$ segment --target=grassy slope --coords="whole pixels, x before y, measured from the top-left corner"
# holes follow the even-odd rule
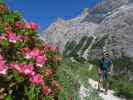
[[[93,98],[95,100],[101,100],[101,99],[98,95],[96,91],[92,89],[89,85],[88,80],[89,77],[93,75],[92,74],[96,75],[95,72],[96,74],[95,70],[96,72],[95,68],[93,71],[89,71],[89,65],[91,64],[87,63],[80,63],[78,62],[72,63],[70,59],[68,58],[66,58],[61,64],[59,67],[58,71],[57,72],[56,76],[60,76],[58,77],[57,77],[60,82],[64,87],[63,86],[63,91],[60,93],[59,97],[60,99],[58,100],[67,100],[68,96],[74,97],[78,96],[77,97],[79,96],[79,92],[81,84],[82,84],[90,90],[90,95],[88,98],[87,96],[85,100],[93,100],[90,98]],[[97,76],[93,76],[93,78],[99,77]],[[79,79],[82,82],[80,83],[79,84]]]
[[[119,96],[123,96],[129,99],[133,98],[133,82],[131,82],[130,83],[129,78],[132,76],[130,75],[131,72],[133,76],[133,66],[132,68],[133,63],[130,58],[126,57],[120,57],[122,58],[115,59],[113,60],[114,66],[114,70],[117,75],[113,76],[110,82],[111,82],[111,88],[115,90]],[[97,76],[96,66],[94,66],[92,70],[89,73],[88,69],[88,65],[87,63],[82,65],[80,63],[76,65],[81,66],[83,66],[76,69],[79,71],[75,74],[79,74],[80,78],[82,81],[83,82],[89,77],[93,78],[94,80],[98,80],[98,74]],[[91,50],[92,49],[102,48],[105,44],[105,41],[108,37],[108,35],[105,35],[105,36],[98,40],[96,40],[96,43],[92,46]],[[83,62],[82,61],[83,59],[75,55],[76,51],[73,51],[73,54],[71,52],[71,56],[73,55],[73,57],[79,61]],[[81,50],[81,48],[83,44],[83,43],[88,39],[84,38],[79,42],[79,45],[78,46],[80,47]],[[89,62],[92,63],[94,65],[96,65],[96,62],[95,61],[91,61],[93,62]],[[73,43],[71,46],[74,47]],[[79,48],[77,49],[78,51],[79,49]],[[122,72],[125,71],[124,73]],[[130,72],[129,74],[128,72],[129,72]],[[89,43],[88,44],[89,46]],[[123,73],[120,73],[121,72]]]
[[[88,87],[88,78],[91,78],[95,80],[98,80],[98,76],[97,71],[96,62],[94,61],[89,63],[87,62],[82,63],[80,62],[72,63],[70,59],[69,58],[64,60],[59,67],[57,74],[58,77],[59,75],[58,79],[64,87],[64,91],[61,92],[60,95],[61,100],[67,100],[67,97],[70,96],[77,96],[80,88],[81,83],[80,85],[78,82],[80,80],[82,84],[84,84],[85,87]],[[133,96],[133,86],[132,82],[129,82],[128,79],[126,75],[122,75],[118,76],[114,75],[111,79],[110,81],[111,85],[110,88],[117,92],[115,94],[122,97],[126,97],[128,100],[132,100]],[[112,62],[114,62],[114,66],[117,67],[118,67],[119,64],[124,65],[126,64],[130,65],[129,62],[127,63],[127,60],[120,59],[116,59],[116,60]],[[91,94],[99,98],[96,92],[93,89],[93,92]],[[89,69],[90,63],[92,64],[92,67],[93,65],[91,72]],[[114,69],[118,69],[120,68],[116,68]],[[123,58],[126,59],[128,58]],[[126,62],[124,62],[125,60]],[[88,98],[90,97],[86,97]],[[86,99],[88,100],[90,99]],[[118,62],[119,60],[119,63]]]

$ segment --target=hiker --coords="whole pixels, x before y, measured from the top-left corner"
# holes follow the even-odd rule
[[[102,54],[101,60],[100,58],[98,61],[98,73],[100,78],[98,82],[98,90],[100,91],[101,86],[106,86],[104,87],[105,89],[104,94],[107,95],[108,93],[109,84],[109,80],[112,75],[113,64],[111,59],[109,57],[109,53],[106,51],[105,50]]]

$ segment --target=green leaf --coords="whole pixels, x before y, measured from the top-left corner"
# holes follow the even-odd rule
[[[9,95],[5,97],[4,100],[12,100],[12,99],[11,95]]]
[[[42,99],[44,100],[53,100],[49,97],[47,96]]]
[[[12,15],[5,15],[4,17],[4,21],[10,23],[14,23],[14,19]]]
[[[23,78],[21,76],[20,77],[16,71],[13,71],[13,75],[16,81],[18,82],[23,81]]]
[[[26,43],[20,42],[16,42],[15,44],[15,48],[20,48],[24,47],[24,44]]]
[[[29,97],[29,100],[36,100],[35,87],[35,85],[32,85],[30,88],[26,87],[25,88],[26,95]]]
[[[1,42],[1,44],[3,48],[7,48],[9,44],[8,40],[5,40]]]
[[[6,1],[4,0],[0,0],[0,3],[4,3]]]
[[[15,48],[19,48],[20,47],[20,43],[18,42],[15,43]]]
[[[0,25],[0,36],[4,31],[4,30],[2,25]]]

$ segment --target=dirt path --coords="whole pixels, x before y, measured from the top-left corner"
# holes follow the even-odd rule
[[[105,100],[124,100],[126,99],[122,99],[118,97],[113,95],[114,91],[110,90],[108,91],[108,95],[103,95],[105,94],[101,92],[99,95],[100,96]],[[91,79],[88,79],[90,85],[95,89],[99,88],[98,87],[98,82]],[[102,90],[104,90],[103,88]]]

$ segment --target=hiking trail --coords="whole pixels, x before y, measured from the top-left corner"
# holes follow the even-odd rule
[[[100,96],[105,100],[126,100],[119,97],[113,95],[115,92],[111,90],[108,90],[108,94],[106,95],[102,92],[99,93],[99,97]],[[89,84],[93,87],[91,88],[97,89],[98,87],[98,82],[92,79],[88,79]],[[104,92],[104,89],[100,89],[103,90]]]
[[[114,95],[115,92],[111,90],[108,90],[108,94],[106,95],[105,96],[104,92],[99,92],[99,96],[102,97],[103,100],[125,100],[127,99],[123,99]],[[89,88],[85,88],[83,84],[82,84],[80,88],[80,93],[79,91],[80,95],[80,100],[84,100],[84,98],[88,96],[90,92],[90,89]],[[90,78],[89,77],[88,82],[93,89],[97,90],[98,86],[98,82]],[[103,91],[104,91],[104,89],[100,89]]]

